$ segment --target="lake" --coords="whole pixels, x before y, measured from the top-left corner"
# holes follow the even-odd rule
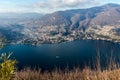
[[[13,52],[12,58],[16,59],[18,62],[18,68],[20,69],[27,66],[31,66],[32,68],[34,67],[38,67],[42,69],[43,70],[51,70],[55,68],[59,68],[63,69],[67,67],[71,69],[75,67],[78,67],[83,68],[84,66],[85,65],[93,67],[95,63],[96,59],[96,55],[97,57],[98,53],[100,53],[101,59],[101,64],[103,65],[107,64],[105,62],[107,61],[106,58],[109,60],[111,54],[115,57],[118,62],[120,62],[118,58],[119,58],[120,54],[120,46],[119,44],[105,41],[87,40],[77,40],[79,41],[66,42],[58,44],[42,44],[38,46],[34,46],[26,44],[19,44],[15,45],[11,44],[5,46],[0,52]]]

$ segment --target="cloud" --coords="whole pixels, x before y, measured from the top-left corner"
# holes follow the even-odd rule
[[[39,11],[38,12],[40,11],[41,12],[49,13],[59,10],[73,9],[78,8],[83,8],[88,7],[92,5],[93,6],[97,4],[99,4],[99,0],[44,0],[46,1],[41,0],[41,1],[35,3],[31,6],[35,9]]]
[[[82,8],[89,7],[90,5],[94,5],[98,3],[98,0],[33,0],[35,1],[31,0],[33,2],[29,2],[30,0],[27,1],[17,2],[9,1],[3,2],[0,6],[0,12],[19,12],[17,13],[22,12],[24,13],[27,12],[25,13],[30,12],[47,13],[50,13],[61,10],[73,9]]]
[[[93,5],[99,2],[96,0],[48,0],[45,2],[41,1],[43,2],[38,2],[34,4],[34,7],[46,8],[47,9],[54,8],[52,9],[61,8],[72,8],[85,6],[89,5]]]

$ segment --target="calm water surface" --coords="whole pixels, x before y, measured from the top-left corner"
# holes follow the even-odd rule
[[[91,65],[95,63],[97,54],[100,53],[101,59],[101,64],[105,65],[106,57],[106,55],[108,60],[111,54],[116,57],[119,58],[120,54],[120,45],[118,44],[113,43],[109,42],[102,41],[86,40],[78,40],[80,41],[64,42],[66,43],[56,44],[43,44],[35,47],[35,46],[19,44],[20,45],[8,45],[3,48],[0,52],[13,52],[13,58],[15,58],[18,62],[18,67],[21,68],[26,67],[24,66],[38,67],[44,70],[50,70],[57,67],[58,68],[64,69],[66,66],[70,68],[72,68],[76,66],[80,66],[78,67],[82,68],[84,64],[85,65],[89,65],[93,66],[94,65]]]

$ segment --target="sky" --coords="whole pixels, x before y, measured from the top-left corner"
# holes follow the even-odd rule
[[[97,6],[103,5],[109,3],[115,3],[120,4],[120,0],[0,0],[0,13],[14,12],[17,13],[28,13],[32,12],[43,13],[51,13],[57,11],[72,9],[76,9],[87,8]]]

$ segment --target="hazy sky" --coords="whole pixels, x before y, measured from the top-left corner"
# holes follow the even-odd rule
[[[120,0],[0,0],[0,12],[10,12],[25,13],[32,12],[45,13],[49,13],[60,10],[72,9],[85,8],[91,7],[93,6],[97,6],[109,3],[115,3],[120,4]]]

